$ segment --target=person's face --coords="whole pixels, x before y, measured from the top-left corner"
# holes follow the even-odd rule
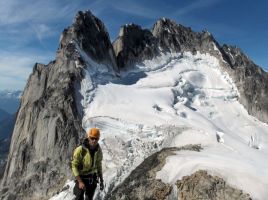
[[[98,142],[98,138],[90,137],[88,138],[90,146],[93,148],[95,148],[97,146]]]

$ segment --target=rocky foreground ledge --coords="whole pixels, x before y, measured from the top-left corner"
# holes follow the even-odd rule
[[[175,154],[175,152],[187,150],[200,152],[202,149],[201,145],[187,145],[182,147],[178,147],[166,148],[152,155],[146,159],[134,170],[131,173],[125,180],[125,181],[112,191],[105,198],[105,200],[133,199],[138,200],[152,199],[157,200],[171,199],[190,200],[195,200],[199,199],[206,200],[251,200],[251,197],[247,194],[243,193],[243,191],[230,186],[221,178],[209,175],[206,171],[200,170],[189,176],[182,177],[182,180],[178,180],[174,186],[169,184],[164,183],[160,180],[156,178],[156,174],[165,164],[167,157]]]
[[[242,190],[236,189],[228,185],[222,178],[215,176],[210,175],[204,170],[200,170],[191,175],[183,177],[182,180],[178,180],[176,184],[178,189],[178,197],[182,200],[210,199],[217,200],[229,199],[230,200],[234,199],[237,200],[249,200],[253,199],[248,195],[250,194],[244,194]]]

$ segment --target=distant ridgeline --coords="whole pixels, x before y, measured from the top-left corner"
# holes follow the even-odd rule
[[[1,177],[4,171],[4,167],[6,163],[7,155],[8,154],[11,137],[15,123],[16,117],[16,113],[19,107],[19,106],[21,91],[11,91],[3,90],[5,91],[0,91],[0,177]]]
[[[16,113],[19,107],[20,99],[20,97],[22,93],[22,91],[14,91],[4,90],[0,90],[0,109],[4,110],[5,111],[10,114],[12,114]],[[1,114],[0,117],[1,119]]]

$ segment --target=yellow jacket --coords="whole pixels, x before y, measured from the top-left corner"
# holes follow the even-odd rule
[[[95,148],[97,148],[94,154],[94,160],[92,160],[92,159],[88,146],[85,146],[84,144],[79,146],[74,150],[73,158],[71,163],[72,169],[72,171],[75,177],[78,176],[83,175],[87,175],[91,173],[96,173],[100,176],[102,176],[102,160],[103,156],[102,151],[99,145]],[[92,164],[93,161],[93,165]]]

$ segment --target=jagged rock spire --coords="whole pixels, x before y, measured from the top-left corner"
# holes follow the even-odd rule
[[[219,60],[222,70],[227,71],[232,78],[236,83],[240,96],[239,101],[243,104],[250,114],[256,116],[261,120],[268,123],[268,100],[267,102],[268,80],[267,73],[265,72],[251,61],[246,55],[237,48],[225,45],[221,47],[210,32],[206,30],[200,32],[194,32],[189,28],[179,24],[172,20],[165,18],[160,18],[154,25],[151,31],[144,29],[137,25],[132,24],[121,27],[119,36],[113,44],[116,53],[118,65],[121,68],[134,65],[148,59],[151,59],[163,53],[181,53],[188,51],[195,53],[198,51],[202,53],[208,53],[214,56]]]
[[[158,39],[159,45],[164,51],[173,52],[180,52],[189,51],[195,53],[196,51],[205,52],[209,52],[214,49],[214,45],[218,46],[217,42],[209,32],[205,31],[201,33],[195,32],[190,28],[176,23],[175,21],[165,18],[160,18],[154,25],[152,31],[153,35]]]
[[[156,43],[156,39],[155,39],[150,31],[146,29],[142,29],[139,25],[131,24],[127,24],[129,25],[122,26],[120,29],[118,38],[114,41],[113,45],[117,59],[117,61],[119,68],[122,68],[126,66],[131,65],[144,60],[146,59],[150,59],[157,55],[158,51],[158,48]]]
[[[115,56],[113,48],[111,44],[109,35],[102,21],[97,18],[89,11],[84,11],[86,12],[79,11],[75,17],[73,24],[71,26],[64,30],[60,38],[59,52],[60,51],[69,47],[69,49],[71,44],[75,43],[81,49],[91,58],[97,62],[107,64],[105,65],[110,65],[113,70],[118,71],[116,63]]]
[[[200,33],[195,32],[190,29],[192,28],[185,27],[169,19],[161,18],[154,25],[151,31],[147,29],[143,29],[139,26],[134,24],[126,25],[121,27],[118,38],[113,42],[113,46],[115,50],[117,61],[119,68],[123,68],[143,61],[157,56],[163,53],[177,53],[181,52],[188,51],[195,53],[196,51],[205,52],[209,52],[213,53],[215,49],[214,46],[219,46],[218,44],[211,34],[207,31]]]

